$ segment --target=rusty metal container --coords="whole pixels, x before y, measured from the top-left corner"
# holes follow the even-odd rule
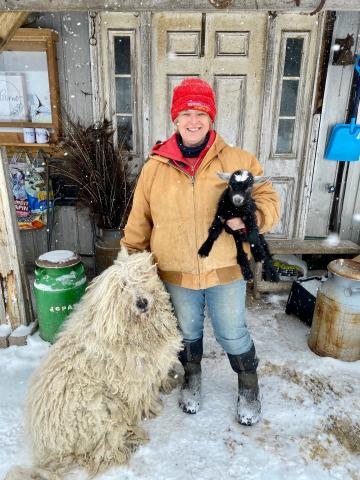
[[[360,263],[352,260],[337,259],[328,264],[329,279],[323,283],[317,294],[314,315],[308,344],[311,350],[321,356],[328,356],[347,361],[355,361],[360,359]]]

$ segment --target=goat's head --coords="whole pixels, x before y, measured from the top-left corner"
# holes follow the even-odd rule
[[[219,172],[217,173],[220,178],[228,182],[228,191],[229,197],[231,201],[236,207],[241,207],[251,195],[252,188],[255,183],[259,183],[269,181],[270,177],[257,176],[253,176],[252,173],[247,170],[238,170],[232,173]]]

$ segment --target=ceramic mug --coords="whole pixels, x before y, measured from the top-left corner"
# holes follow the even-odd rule
[[[43,128],[37,128],[35,129],[36,139],[36,143],[43,144],[45,144],[49,142],[49,132],[47,129]]]
[[[31,144],[35,143],[35,129],[33,128],[23,128],[23,133],[24,143]]]

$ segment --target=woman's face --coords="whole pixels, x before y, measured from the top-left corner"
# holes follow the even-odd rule
[[[201,144],[204,140],[206,135],[209,131],[211,126],[211,119],[207,113],[196,110],[185,110],[180,112],[175,122],[177,126],[179,132],[182,138],[183,144],[188,147],[192,147]]]

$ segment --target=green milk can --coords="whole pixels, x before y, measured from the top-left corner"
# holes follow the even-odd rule
[[[78,257],[74,252],[66,250],[54,250],[46,253],[40,256],[35,262],[36,263],[34,289],[40,334],[41,338],[49,342],[53,343],[64,321],[72,311],[76,303],[78,303],[85,291],[87,283],[83,265]]]

